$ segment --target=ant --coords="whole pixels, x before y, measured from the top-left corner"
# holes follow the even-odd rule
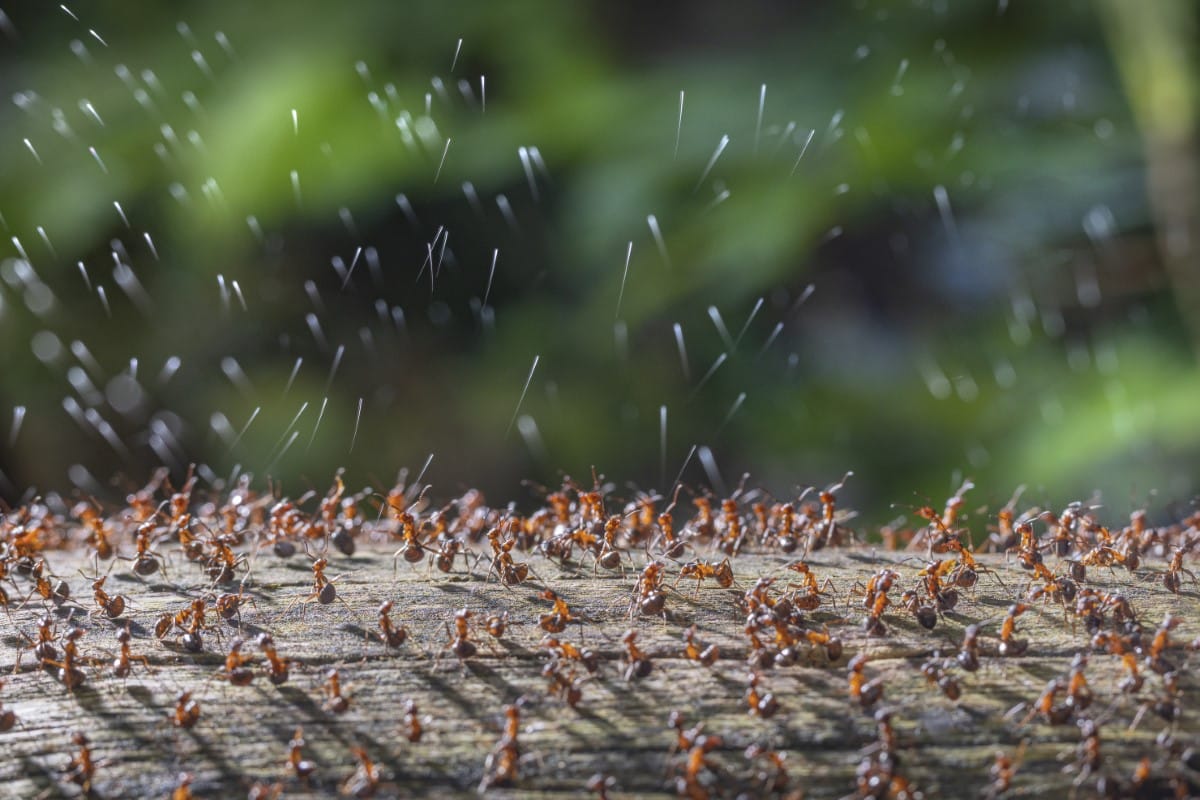
[[[881,677],[867,682],[864,673],[864,668],[868,661],[866,653],[859,653],[848,663],[848,689],[851,700],[856,702],[865,710],[869,709],[882,698],[884,686]]]
[[[153,549],[153,533],[157,527],[153,519],[138,525],[136,535],[136,556],[131,559],[122,559],[133,561],[133,573],[141,579],[156,574],[160,569],[165,573],[165,559]]]
[[[997,650],[1001,656],[1020,656],[1027,650],[1029,643],[1027,639],[1014,638],[1017,617],[1029,610],[1030,606],[1023,603],[1017,603],[1010,606],[1002,625],[1000,635],[1001,641]]]
[[[487,536],[493,551],[493,557],[486,580],[490,578],[492,572],[498,572],[502,585],[509,586],[526,582],[531,572],[530,567],[525,563],[515,561],[510,553],[516,543],[516,539],[512,538],[500,541],[501,527],[494,527],[488,532]]]
[[[697,626],[693,625],[684,632],[685,656],[690,660],[698,662],[706,667],[711,667],[719,658],[719,650],[717,645],[706,645],[696,639]]]
[[[748,684],[745,697],[750,715],[766,719],[772,717],[779,709],[779,702],[771,692],[760,693],[758,686],[761,678],[760,672],[752,671],[748,677]]]
[[[922,673],[930,684],[936,685],[939,690],[951,701],[956,701],[960,699],[962,692],[960,683],[947,671],[945,662],[941,660],[939,653],[935,652],[930,660],[924,663],[921,668]]]
[[[91,795],[97,764],[93,758],[89,739],[84,733],[76,731],[72,734],[71,741],[78,748],[78,752],[72,756],[69,762],[64,769],[67,779],[79,786],[86,797]]]
[[[165,638],[173,628],[178,628],[184,631],[181,641],[184,648],[193,653],[200,652],[203,647],[202,632],[209,628],[207,621],[207,602],[201,598],[195,598],[186,606],[173,616],[168,612],[159,617],[154,630],[155,636],[160,640]]]
[[[868,581],[864,590],[863,608],[868,609],[868,616],[864,621],[864,626],[868,634],[872,636],[887,636],[887,629],[882,620],[882,614],[890,603],[888,593],[900,576],[896,571],[885,568],[874,574]]]
[[[122,595],[111,596],[104,591],[103,586],[108,576],[101,576],[92,582],[92,587],[96,604],[99,610],[106,614],[109,619],[119,618],[123,613],[128,599]]]
[[[63,635],[64,642],[62,662],[43,660],[43,666],[54,666],[59,667],[58,678],[68,690],[72,691],[84,682],[84,673],[75,666],[78,659],[78,652],[76,642],[87,632],[82,629],[72,626]]]
[[[1011,788],[1015,774],[1023,758],[1029,740],[1023,740],[1014,755],[1010,756],[1001,750],[996,752],[993,763],[989,768],[988,775],[991,780],[986,796],[989,800],[993,800],[1006,792]]]
[[[828,487],[819,493],[818,498],[822,506],[820,530],[814,535],[810,533],[802,558],[806,558],[810,549],[819,550],[825,546],[839,544],[843,533],[849,533],[851,539],[854,535],[838,523],[836,512],[836,492],[840,491],[848,479],[855,474],[849,470],[840,481]]]
[[[553,590],[547,589],[540,593],[537,597],[553,602],[553,612],[539,615],[539,626],[548,633],[556,634],[560,633],[566,629],[567,624],[575,620],[567,603],[557,594]]]
[[[408,634],[407,630],[402,626],[395,626],[390,617],[390,613],[393,607],[393,601],[386,601],[380,605],[378,610],[380,634],[378,634],[381,641],[389,648],[398,647],[406,641]]]
[[[193,699],[192,693],[188,691],[181,691],[177,697],[174,711],[170,719],[173,726],[185,729],[190,729],[196,725],[201,715],[201,709],[199,703]]]
[[[266,656],[266,678],[277,686],[287,683],[288,677],[288,668],[291,662],[286,658],[281,658],[275,650],[275,639],[271,639],[271,633],[258,633],[258,649],[263,651],[263,655]]]
[[[12,729],[15,725],[17,721],[17,717],[14,711],[4,708],[1,700],[0,702],[0,732],[6,732]],[[4,681],[0,680],[0,688],[4,686]]]
[[[1174,665],[1165,658],[1164,654],[1171,646],[1170,631],[1176,628],[1182,620],[1168,612],[1159,627],[1146,653],[1146,665],[1157,674],[1163,675],[1175,671]]]
[[[786,753],[771,750],[757,744],[750,744],[743,753],[748,762],[760,758],[767,762],[767,766],[757,772],[755,776],[762,791],[768,794],[781,793],[787,788],[789,781],[789,776],[785,768]]]
[[[403,544],[393,555],[393,568],[395,573],[396,563],[401,556],[410,564],[415,564],[423,560],[425,552],[430,549],[420,542],[418,527],[414,518],[408,511],[397,511],[397,518],[401,527],[400,536]]]
[[[418,715],[418,707],[414,700],[410,699],[406,702],[403,720],[406,729],[405,736],[409,742],[416,743],[422,738],[423,732],[423,727],[420,719]]]
[[[948,575],[956,566],[956,561],[935,560],[928,563],[926,567],[918,573],[929,599],[933,601],[939,612],[948,612],[954,609],[958,601],[958,593],[954,588],[946,587],[942,585],[942,578]]]
[[[681,731],[680,736],[681,741],[687,736],[687,757],[684,775],[675,777],[675,789],[679,795],[697,800],[707,800],[710,796],[709,790],[700,778],[706,769],[711,771],[714,767],[708,756],[711,752],[723,746],[724,742],[721,737],[712,735],[701,735],[696,731],[686,733]]]
[[[505,723],[503,735],[489,754],[484,764],[484,775],[478,788],[481,793],[494,786],[512,786],[519,778],[520,750],[518,740],[520,725],[519,703],[504,706]]]
[[[732,567],[728,557],[718,563],[702,561],[690,561],[681,568],[676,584],[682,579],[691,577],[696,579],[696,586],[694,596],[698,596],[700,587],[703,581],[708,578],[713,578],[721,588],[730,588],[734,583]]]
[[[130,642],[132,638],[129,625],[125,626],[117,632],[117,640],[120,646],[120,652],[118,658],[113,662],[111,670],[113,675],[119,678],[125,678],[132,672],[132,662],[138,661],[149,670],[150,662],[146,656],[135,656],[131,654]]]
[[[339,672],[335,669],[330,669],[326,674],[323,690],[327,697],[325,708],[335,714],[342,714],[350,708],[350,699],[342,694]]]
[[[824,631],[808,630],[804,632],[804,636],[811,645],[823,648],[829,662],[837,662],[842,656],[844,647],[842,641],[838,638],[829,634],[827,627]]]
[[[600,773],[594,773],[588,780],[586,784],[587,790],[596,794],[598,800],[609,800],[608,791],[616,785],[616,780],[613,776]]]
[[[187,772],[181,772],[177,777],[177,784],[171,795],[171,800],[195,800],[193,793],[191,791],[190,787],[194,780],[194,774]]]
[[[229,651],[224,662],[224,670],[222,676],[235,686],[247,686],[253,681],[254,673],[251,668],[252,659],[240,652],[245,640],[236,638],[231,641]]]
[[[454,634],[450,633],[449,625],[446,626],[447,633],[450,637],[450,642],[443,647],[443,652],[448,649],[453,651],[455,655],[461,662],[475,655],[478,647],[470,640],[469,629],[469,622],[474,613],[464,607],[454,614]]]
[[[485,628],[492,637],[498,639],[502,637],[507,629],[508,621],[508,612],[506,611],[500,614],[492,614],[487,617],[485,621]]]
[[[306,743],[303,734],[303,727],[297,727],[289,744],[288,764],[300,779],[306,782],[317,767],[313,762],[303,758],[302,750]]]
[[[931,630],[935,627],[938,620],[938,614],[936,609],[924,601],[919,592],[914,589],[909,589],[903,593],[901,603],[914,617],[923,628]]]
[[[1195,540],[1186,547],[1177,547],[1173,552],[1172,557],[1162,578],[1163,586],[1173,593],[1178,594],[1182,586],[1182,575],[1187,574],[1195,584],[1197,580],[1196,575],[1191,571],[1183,567],[1183,557],[1195,544]]]
[[[956,659],[960,667],[969,672],[977,672],[980,667],[980,658],[978,641],[979,627],[976,623],[967,627],[964,632],[964,638]]]
[[[805,595],[797,597],[793,591],[791,600],[795,607],[807,611],[815,610],[820,607],[822,595],[832,597],[822,590],[826,587],[833,589],[832,579],[828,578],[822,584],[818,584],[817,579],[807,563],[803,561],[796,561],[787,565],[787,569],[796,572],[802,576],[804,581],[802,584],[788,583],[789,588],[805,588]],[[836,600],[833,603],[836,610]]]
[[[341,787],[342,794],[358,797],[368,797],[373,796],[378,787],[380,780],[378,767],[373,763],[365,749],[355,746],[351,750],[358,763],[356,770],[343,783]]]
[[[574,708],[582,701],[582,689],[583,679],[576,677],[578,671],[572,666],[564,666],[564,662],[559,660],[552,660],[543,665],[542,674],[550,683],[548,690],[548,694],[560,696],[569,707]]]
[[[235,618],[240,629],[241,624],[241,607],[247,603],[254,604],[254,599],[244,594],[244,584],[236,594],[229,592],[220,593],[215,599],[214,604],[218,613],[224,620],[231,621]]]
[[[666,595],[663,590],[664,572],[663,564],[658,561],[649,561],[643,569],[635,585],[629,604],[628,616],[631,620],[637,613],[651,615],[665,614],[665,607]]]
[[[629,681],[646,677],[651,673],[653,665],[649,656],[637,646],[636,641],[638,633],[635,629],[628,629],[622,637],[622,641],[626,649],[626,659],[628,663],[624,673],[625,680]]]
[[[35,640],[22,632],[23,636],[33,644],[18,653],[14,673],[19,668],[21,656],[25,650],[32,650],[34,655],[43,666],[53,663],[58,657],[58,650],[55,643],[57,637],[54,629],[55,623],[53,618],[48,614],[39,619],[37,639]]]

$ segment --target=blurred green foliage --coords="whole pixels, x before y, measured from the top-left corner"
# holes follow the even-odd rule
[[[1191,317],[1154,238],[1161,224],[1147,190],[1147,164],[1157,157],[1154,113],[1138,111],[1156,75],[1143,50],[1168,46],[1173,96],[1195,99],[1194,13],[1183,3],[1154,3],[1141,40],[1112,34],[1130,10],[1121,2],[827,2],[767,4],[733,14],[726,4],[384,2],[138,3],[111,2],[8,10],[0,79],[8,103],[0,109],[0,226],[12,240],[0,278],[0,411],[28,408],[18,435],[4,438],[0,490],[11,499],[27,486],[62,487],[75,463],[102,482],[135,483],[159,460],[272,473],[290,485],[324,486],[340,464],[356,483],[383,484],[435,454],[429,477],[443,494],[477,484],[497,498],[521,497],[521,478],[548,483],[598,470],[646,488],[669,485],[694,444],[712,449],[725,490],[743,473],[780,494],[856,471],[848,491],[875,522],[918,495],[948,493],[965,474],[976,478],[979,502],[1003,501],[1018,483],[1057,503],[1101,489],[1113,507],[1190,502],[1200,446],[1200,385]],[[1195,155],[1191,115],[1170,115],[1173,159]],[[140,307],[114,276],[113,240],[149,299]],[[716,482],[693,457],[684,479],[698,485]],[[540,358],[516,425],[514,411],[535,355]],[[132,359],[143,395],[123,397]],[[674,324],[683,330],[689,374],[681,367]],[[177,375],[158,380],[170,355],[183,360]],[[97,418],[112,424],[119,447],[96,431]],[[648,214],[660,223],[666,259],[652,235]],[[78,468],[70,477],[87,491],[100,491]],[[737,347],[711,322],[716,307]]]

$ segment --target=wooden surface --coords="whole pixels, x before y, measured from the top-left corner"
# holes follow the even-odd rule
[[[294,602],[309,595],[313,577],[303,553],[285,562],[264,551],[254,561],[241,623],[244,638],[271,631],[281,655],[294,661],[289,682],[276,688],[260,674],[244,688],[218,677],[237,622],[223,623],[198,655],[152,637],[158,613],[177,610],[207,589],[194,566],[172,557],[168,575],[141,581],[119,560],[105,588],[129,596],[132,610],[115,623],[65,603],[56,612],[60,634],[69,616],[88,631],[79,644],[87,681],[72,693],[25,651],[20,671],[9,675],[43,611],[41,599],[0,618],[4,683],[0,699],[20,719],[12,731],[0,734],[0,797],[78,795],[79,789],[63,779],[73,730],[87,731],[97,760],[93,793],[105,797],[168,797],[181,771],[193,772],[196,797],[244,796],[254,782],[281,784],[285,796],[332,796],[356,767],[351,747],[362,746],[381,769],[377,796],[475,794],[488,753],[501,736],[502,706],[523,697],[520,780],[506,791],[523,796],[575,796],[597,771],[614,776],[613,796],[674,794],[672,779],[684,769],[667,716],[675,709],[724,741],[711,756],[724,794],[765,792],[743,750],[755,743],[785,752],[790,787],[811,798],[852,795],[855,769],[876,738],[875,719],[847,699],[846,661],[868,652],[867,675],[886,682],[882,706],[894,709],[902,773],[930,797],[981,796],[996,751],[1027,743],[1010,796],[1061,796],[1072,790],[1079,727],[1028,720],[1027,708],[1054,676],[1066,678],[1074,652],[1088,647],[1089,633],[1067,620],[1062,605],[1040,602],[1019,621],[1031,646],[1019,659],[994,656],[999,623],[1028,574],[999,557],[982,558],[1004,582],[988,575],[928,632],[895,603],[885,616],[889,637],[866,637],[854,585],[902,554],[857,550],[816,552],[808,561],[837,601],[809,615],[814,628],[826,623],[847,645],[842,659],[831,665],[819,652],[797,665],[764,671],[762,683],[782,704],[774,718],[760,719],[747,714],[744,615],[732,602],[759,577],[795,578],[784,555],[740,555],[734,562],[738,589],[683,581],[667,601],[668,617],[641,617],[632,623],[655,664],[648,678],[626,682],[620,637],[631,624],[626,610],[637,570],[621,572],[564,569],[539,557],[529,562],[583,620],[559,637],[594,649],[603,660],[576,710],[547,695],[537,617],[551,606],[538,596],[538,579],[510,588],[484,579],[486,560],[469,577],[461,560],[451,576],[400,561],[394,577],[391,553],[360,550],[354,558],[329,556],[341,600],[329,606]],[[1160,757],[1154,739],[1166,725],[1150,712],[1132,732],[1127,728],[1142,702],[1159,694],[1160,679],[1149,671],[1141,693],[1124,697],[1115,687],[1122,674],[1118,658],[1095,652],[1086,673],[1097,699],[1088,716],[1103,720],[1104,771],[1127,780],[1141,756]],[[1196,660],[1184,645],[1200,635],[1200,610],[1192,581],[1174,596],[1156,580],[1093,568],[1091,586],[1121,589],[1150,635],[1167,610],[1182,617],[1170,658],[1180,667],[1183,715],[1174,728],[1181,745],[1197,745],[1196,680],[1187,669]],[[959,703],[949,701],[918,669],[935,650],[952,657],[971,622],[984,622],[983,667],[973,675],[953,668],[964,689]],[[484,615],[508,611],[508,631],[498,642],[480,633],[478,654],[462,663],[447,649],[446,625],[463,606]],[[124,680],[109,676],[106,664],[117,653],[116,631],[132,619],[133,652],[150,660]],[[409,631],[408,642],[391,651],[367,634],[377,629],[376,609],[382,600],[395,600],[394,620]],[[76,555],[51,552],[47,561],[88,610],[94,607]],[[721,659],[711,669],[683,658],[681,634],[694,623],[704,641],[720,645]],[[302,724],[315,772],[307,786],[287,767],[288,741]],[[352,705],[340,716],[325,710],[321,684],[328,667],[337,667]],[[202,717],[190,731],[169,724],[177,693],[186,689],[201,703]],[[417,702],[426,730],[417,744],[404,739],[401,720],[408,699]],[[908,588],[921,564],[910,560],[896,566]],[[1139,572],[1147,576],[1164,565],[1149,559]],[[1080,797],[1094,792],[1094,777],[1075,790]]]

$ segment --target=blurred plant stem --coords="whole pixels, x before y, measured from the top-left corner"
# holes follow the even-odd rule
[[[1160,254],[1174,289],[1179,310],[1191,336],[1193,356],[1200,360],[1200,245],[1200,170],[1197,163],[1196,78],[1200,65],[1197,56],[1197,10],[1192,0],[1100,0],[1102,16],[1120,74],[1135,116],[1142,130],[1147,170],[1147,195],[1155,222]]]

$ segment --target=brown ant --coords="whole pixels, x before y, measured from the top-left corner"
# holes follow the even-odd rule
[[[236,638],[231,641],[229,651],[225,659],[221,676],[235,686],[247,686],[253,681],[254,673],[251,667],[252,659],[241,652],[244,642],[242,638]]]
[[[516,543],[516,539],[510,538],[500,541],[501,527],[494,527],[488,532],[487,536],[493,551],[493,556],[486,580],[490,579],[492,572],[498,572],[502,585],[509,586],[522,583],[527,580],[531,572],[529,565],[522,562],[516,562],[512,557],[511,552]]]
[[[187,772],[181,772],[177,777],[177,784],[171,795],[171,800],[196,800],[190,788],[191,785],[194,781],[194,774]]]
[[[128,599],[122,595],[110,596],[103,588],[108,576],[97,577],[91,584],[94,595],[94,599],[99,611],[104,613],[110,619],[119,618],[124,612]]]
[[[858,703],[863,709],[869,709],[882,698],[884,686],[881,677],[867,682],[864,673],[864,668],[868,661],[866,653],[859,653],[848,663],[848,689],[851,700]]]
[[[676,583],[685,578],[696,578],[696,584],[694,596],[698,596],[700,587],[704,579],[713,578],[721,588],[730,588],[734,583],[732,566],[728,557],[720,562],[692,561],[683,565],[678,576]]]
[[[719,658],[719,650],[717,645],[706,645],[696,639],[697,626],[693,625],[684,632],[685,656],[690,660],[698,662],[706,667],[711,667]]]
[[[275,685],[280,685],[286,682],[289,677],[290,660],[279,657],[273,639],[269,633],[264,632],[258,636],[257,643],[268,662],[267,672],[269,681]]]
[[[171,717],[171,722],[175,727],[190,729],[196,725],[201,715],[201,709],[199,703],[193,699],[192,693],[188,691],[181,691],[177,697],[175,708]]]
[[[67,779],[79,786],[85,796],[91,796],[97,764],[92,755],[89,738],[83,732],[74,732],[70,740],[78,749],[64,769]]]
[[[1178,547],[1173,551],[1171,559],[1163,575],[1162,581],[1165,588],[1178,595],[1183,583],[1182,576],[1186,574],[1194,583],[1198,580],[1193,572],[1183,567],[1184,554],[1191,550],[1195,543],[1194,541],[1186,547]]]
[[[874,574],[867,582],[864,592],[863,608],[868,609],[868,615],[863,624],[869,636],[887,636],[887,629],[882,620],[882,614],[890,603],[888,593],[900,576],[896,571],[885,568]]]
[[[934,606],[928,604],[915,589],[909,589],[904,592],[901,599],[901,603],[914,617],[923,628],[931,630],[935,627],[938,619],[938,614]]]
[[[507,629],[509,615],[507,611],[499,614],[492,614],[487,617],[485,621],[485,628],[489,635],[497,639],[501,638]]]
[[[553,609],[551,613],[547,613],[539,615],[539,626],[547,632],[553,634],[560,633],[566,629],[567,624],[575,620],[568,605],[560,596],[550,589],[545,589],[538,596],[542,599],[553,602]]]
[[[390,613],[393,607],[393,601],[386,601],[380,605],[378,611],[380,632],[378,636],[387,648],[399,647],[406,641],[408,634],[407,630],[402,626],[395,626],[390,617]]]
[[[419,717],[417,704],[411,699],[406,701],[403,721],[405,729],[405,737],[409,742],[416,743],[422,738],[423,732],[423,727]]]
[[[84,673],[75,666],[79,658],[76,642],[87,632],[82,629],[73,626],[68,628],[64,635],[63,655],[61,661],[43,660],[43,666],[50,666],[59,667],[57,677],[67,690],[72,692],[85,681]]]
[[[253,598],[244,594],[244,586],[240,586],[238,593],[225,592],[220,594],[215,598],[214,605],[219,615],[228,622],[236,619],[240,629],[241,623],[241,607],[247,603],[254,604]]]
[[[935,652],[932,658],[921,666],[921,671],[929,683],[936,686],[949,700],[956,701],[960,699],[962,692],[961,684],[947,671],[945,662],[941,660],[940,655]]]
[[[478,647],[470,640],[469,622],[474,613],[464,607],[454,614],[454,634],[450,633],[449,625],[446,626],[450,640],[448,644],[443,647],[443,652],[449,648],[461,662],[475,655]]]
[[[9,731],[14,727],[17,721],[17,717],[14,711],[4,708],[2,700],[0,703],[0,733]],[[4,686],[4,681],[0,680],[0,688]]]
[[[1029,643],[1027,639],[1019,639],[1014,637],[1017,617],[1031,608],[1027,604],[1017,603],[1010,606],[1002,625],[1000,635],[1001,642],[998,647],[998,651],[1001,656],[1021,656],[1028,648]]]
[[[133,571],[136,576],[143,578],[153,575],[161,569],[165,572],[165,559],[153,549],[153,533],[157,527],[153,519],[138,525],[135,542],[136,546],[136,556],[131,559],[125,559],[133,562]]]
[[[783,792],[789,784],[789,775],[785,768],[786,753],[771,750],[757,744],[750,744],[744,752],[745,758],[750,762],[760,758],[766,762],[767,766],[757,772],[755,777],[762,792],[766,794],[774,794]],[[799,794],[788,796],[799,798]]]
[[[1011,787],[1017,770],[1023,758],[1029,740],[1023,740],[1012,757],[1002,751],[996,751],[993,763],[989,768],[988,775],[991,781],[988,787],[986,796],[989,800],[993,800],[1008,791]]]
[[[356,770],[343,783],[341,787],[341,794],[364,798],[373,796],[378,787],[380,780],[380,775],[378,767],[373,762],[364,748],[355,745],[351,750],[358,763]]]
[[[327,697],[325,708],[335,714],[342,714],[350,708],[350,699],[342,694],[340,678],[337,669],[331,669],[326,673],[325,682],[322,688]]]
[[[207,602],[201,598],[196,598],[173,616],[168,612],[160,616],[156,623],[154,631],[156,638],[163,639],[175,628],[185,631],[181,640],[183,647],[191,652],[200,652],[203,647],[203,631],[211,628],[207,623]]]
[[[518,740],[520,725],[520,712],[518,703],[504,706],[505,724],[503,735],[489,754],[484,764],[484,774],[479,786],[480,793],[494,786],[512,786],[519,778],[520,750]]]
[[[628,681],[647,677],[652,672],[653,664],[649,656],[639,648],[636,642],[639,633],[634,629],[628,629],[622,637],[622,641],[626,649],[625,659],[628,663],[624,673],[624,679]]]
[[[748,677],[748,684],[745,696],[749,714],[765,719],[772,717],[779,709],[779,702],[771,692],[760,692],[758,687],[761,677],[758,672],[751,672]]]
[[[832,580],[827,577],[823,584],[819,584],[815,575],[807,563],[803,561],[796,561],[787,565],[787,569],[796,572],[802,576],[803,584],[788,583],[788,588],[803,588],[806,592],[801,596],[797,596],[794,591],[791,598],[792,603],[801,610],[810,611],[816,610],[821,605],[821,596],[833,597],[822,590],[827,587],[833,588]],[[832,602],[836,610],[836,601]]]
[[[297,727],[289,744],[288,763],[298,777],[306,782],[317,767],[313,762],[304,759],[302,750],[306,743],[303,734],[303,727]]]
[[[687,757],[684,775],[675,778],[675,787],[678,795],[696,800],[707,800],[710,796],[709,790],[701,778],[705,770],[712,770],[714,765],[709,758],[709,754],[724,744],[722,737],[711,735],[701,735],[696,731],[688,743]]]
[[[964,638],[956,659],[960,667],[969,672],[976,672],[980,667],[980,658],[978,641],[979,631],[979,625],[973,624],[967,627],[964,632]]]
[[[645,565],[635,585],[629,604],[628,616],[631,620],[637,613],[651,615],[665,614],[665,607],[666,595],[663,589],[664,573],[664,568],[661,562],[651,561]]]
[[[608,791],[616,785],[616,780],[613,776],[600,773],[594,773],[588,780],[586,784],[587,790],[596,794],[598,800],[609,800]]]
[[[111,670],[113,675],[119,678],[125,678],[132,672],[132,662],[139,662],[149,670],[151,664],[146,656],[135,656],[131,654],[130,642],[132,638],[128,623],[126,626],[117,632],[117,640],[120,646],[120,651],[119,655],[112,665]]]

